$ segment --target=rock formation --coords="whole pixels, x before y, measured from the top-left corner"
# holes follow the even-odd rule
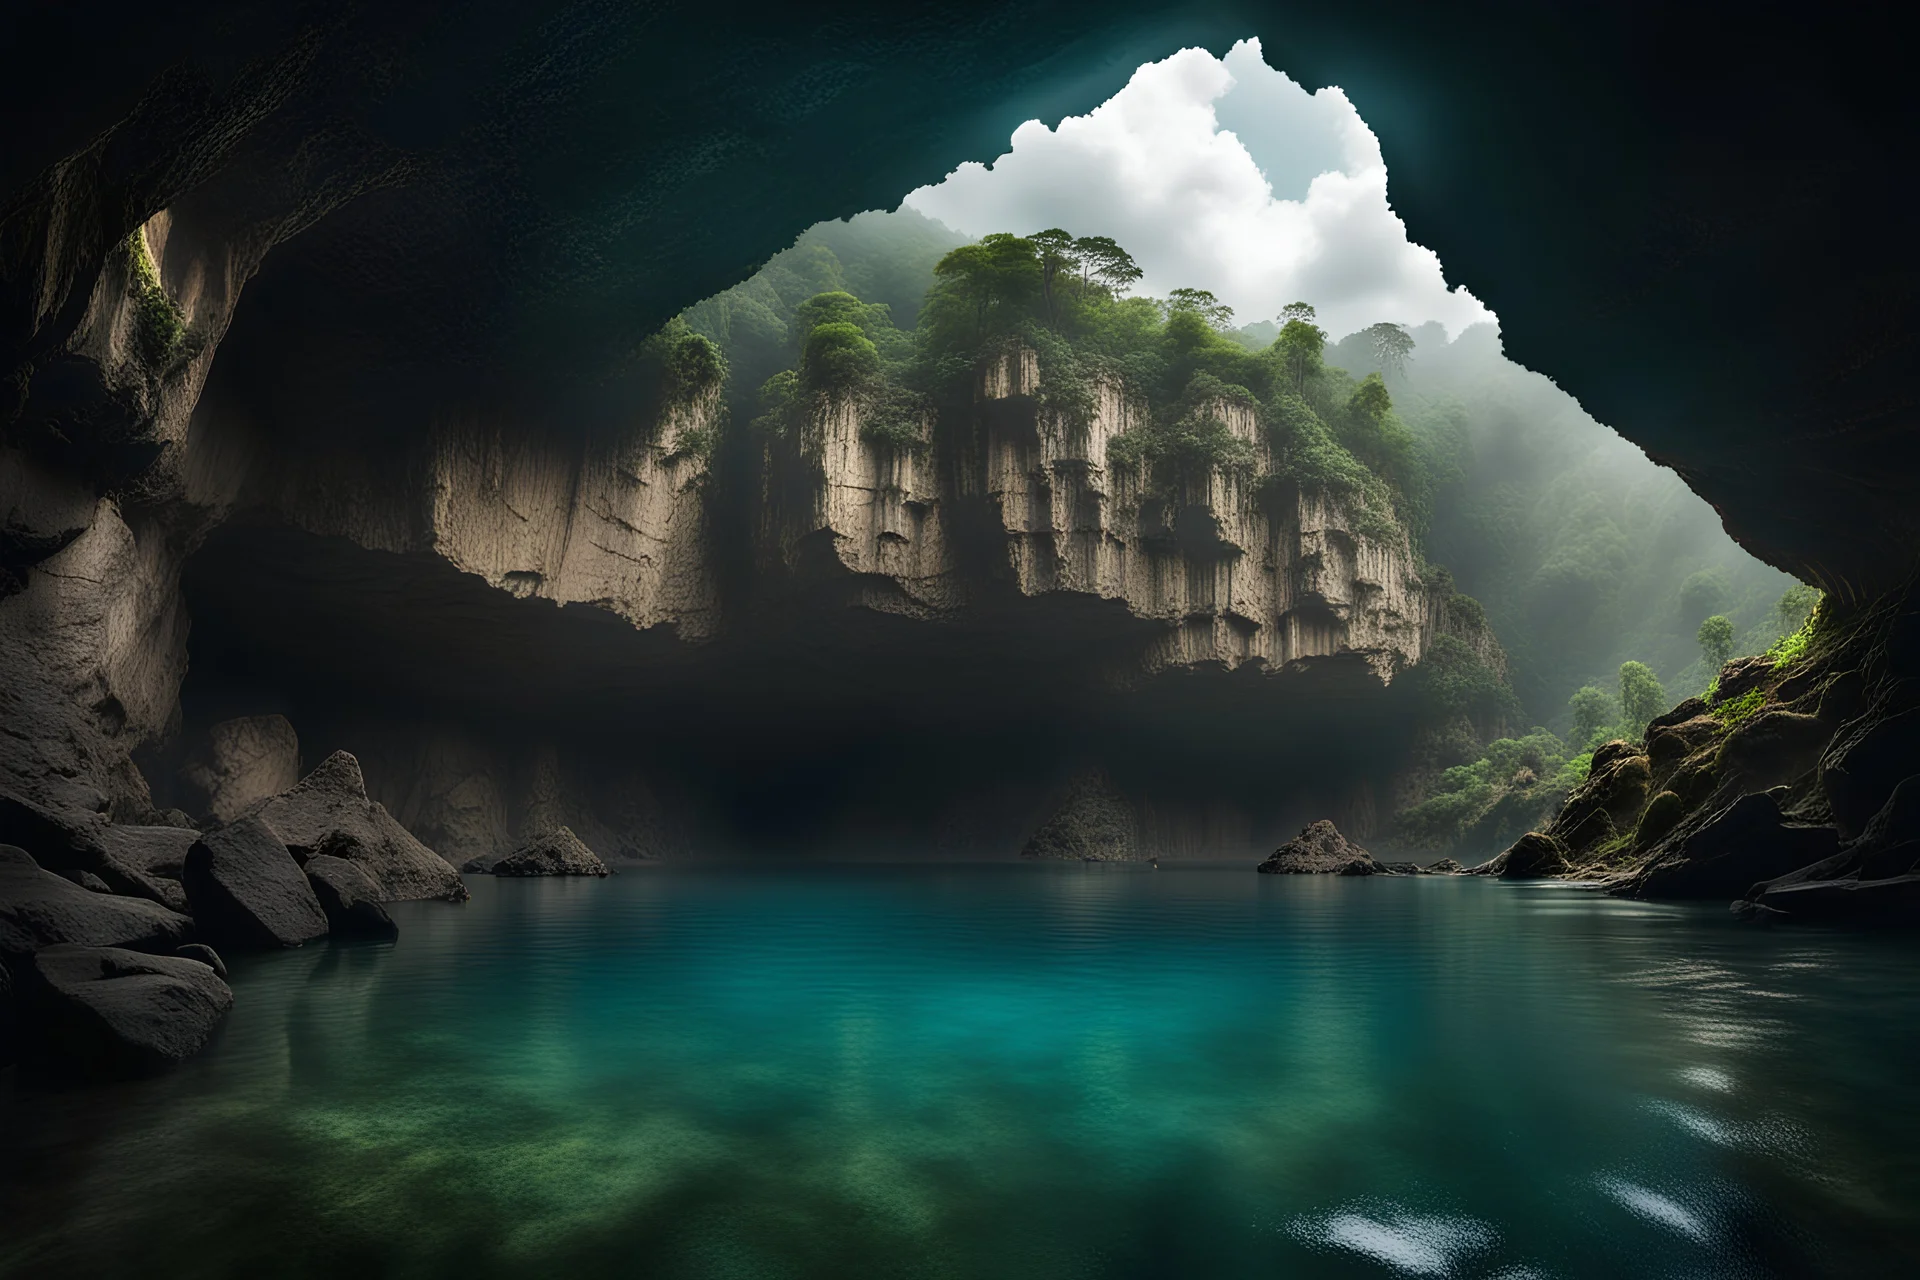
[[[32,1066],[63,1079],[110,1079],[147,1075],[176,1064],[199,1051],[234,1003],[231,990],[209,965],[187,957],[144,954],[117,948],[59,944],[39,950],[29,961],[29,998],[38,1032],[28,1043]]]
[[[557,876],[608,876],[609,870],[599,857],[567,827],[561,826],[503,857],[489,862],[484,858],[466,868],[505,877]]]
[[[1804,654],[1736,659],[1723,669],[1712,699],[1690,698],[1648,724],[1643,742],[1609,742],[1594,752],[1589,778],[1573,792],[1544,833],[1528,834],[1503,860],[1550,844],[1567,859],[1562,873],[1598,880],[1629,896],[1736,899],[1800,917],[1908,916],[1914,898],[1906,880],[1920,865],[1919,724],[1911,678],[1903,676],[1920,650],[1920,603],[1904,591],[1866,608],[1822,605]]]
[[[1075,859],[1093,861],[1118,861],[1141,860],[1149,855],[1140,842],[1138,822],[1126,798],[1120,794],[1106,775],[1095,770],[1073,778],[1059,807],[1034,832],[1021,851],[1023,857],[1037,859]]]
[[[392,939],[397,936],[399,930],[379,899],[379,888],[357,864],[332,855],[320,854],[309,858],[302,869],[324,914],[331,936]]]
[[[21,958],[50,945],[71,944],[93,947],[120,947],[159,951],[171,949],[193,937],[194,921],[147,900],[95,893],[43,869],[23,850],[0,843],[0,956]]]
[[[454,868],[395,821],[382,804],[369,800],[357,760],[347,752],[336,752],[290,790],[256,804],[248,814],[259,819],[299,861],[324,853],[356,863],[378,887],[380,898],[387,901],[429,898],[464,899],[467,894]]]
[[[195,796],[197,811],[214,824],[231,821],[255,803],[292,788],[299,779],[299,745],[293,726],[281,714],[237,718],[212,725],[204,753],[181,770],[182,780]]]
[[[1351,876],[1382,874],[1384,870],[1367,850],[1345,838],[1329,820],[1319,820],[1306,827],[1292,840],[1282,845],[1256,868],[1258,872],[1269,874],[1331,874]]]
[[[246,817],[200,838],[187,854],[182,877],[191,911],[200,928],[215,942],[247,947],[294,947],[327,935],[329,923],[304,873],[272,829],[257,817]]]

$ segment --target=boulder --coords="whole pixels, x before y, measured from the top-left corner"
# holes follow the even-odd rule
[[[398,927],[378,900],[379,889],[357,863],[333,855],[321,854],[309,858],[303,869],[328,922],[330,932],[336,936],[351,937],[396,938]]]
[[[1838,854],[1838,834],[1833,827],[1790,823],[1782,814],[1777,791],[1746,794],[1700,821],[1686,821],[1658,845],[1649,861],[1629,880],[1613,891],[1637,898],[1720,898],[1731,900],[1742,896],[1756,881],[1774,879]]]
[[[189,943],[175,949],[175,954],[185,958],[199,961],[211,967],[220,978],[227,979],[228,970],[219,954],[210,946],[203,943]]]
[[[276,714],[237,718],[217,723],[209,729],[206,741],[183,768],[180,775],[200,813],[214,823],[228,823],[260,801],[289,790],[299,781],[299,742],[291,723]]]
[[[57,943],[168,951],[194,936],[195,921],[148,900],[92,892],[40,867],[24,850],[0,844],[0,955],[23,956]]]
[[[300,862],[324,853],[357,863],[377,887],[381,901],[439,898],[462,902],[468,893],[455,868],[407,832],[383,806],[369,799],[358,762],[350,753],[337,751],[291,789],[255,805],[249,812],[266,823]]]
[[[609,872],[603,861],[564,825],[494,862],[491,873],[497,876],[543,876],[566,875],[607,876]]]
[[[1529,831],[1504,853],[1499,878],[1506,880],[1530,880],[1547,878],[1564,874],[1571,870],[1564,848],[1553,836]]]
[[[1031,835],[1021,850],[1022,858],[1106,861],[1127,861],[1141,858],[1138,824],[1132,807],[1104,773],[1092,771],[1075,776],[1058,808]]]
[[[165,825],[116,825],[101,828],[96,834],[97,841],[111,857],[125,867],[151,877],[179,881],[187,852],[200,837],[198,830]]]
[[[0,842],[24,849],[44,869],[63,873],[86,871],[98,876],[114,893],[144,898],[177,911],[185,905],[176,888],[121,861],[108,845],[108,834],[115,829],[100,814],[75,815],[58,812],[17,796],[0,792]]]
[[[28,1012],[34,1033],[25,1047],[37,1065],[62,1077],[123,1078],[148,1075],[176,1064],[200,1050],[234,1002],[230,988],[209,965],[183,957],[145,954],[118,948],[60,944],[43,949],[32,956]]]
[[[204,934],[212,940],[244,947],[292,947],[326,935],[328,922],[303,871],[271,828],[257,818],[248,817],[204,835],[188,851],[183,870],[183,881],[193,915]]]
[[[1316,874],[1371,875],[1383,870],[1367,850],[1348,840],[1327,820],[1319,820],[1306,827],[1292,840],[1282,845],[1256,868],[1258,872],[1270,874]]]
[[[1444,858],[1430,865],[1425,869],[1431,874],[1463,874],[1465,869],[1460,862],[1452,858]]]
[[[151,897],[174,910],[185,912],[187,908],[185,892],[180,880],[186,853],[199,838],[199,832],[193,828],[162,825],[115,825],[102,828],[97,834],[98,841],[105,850],[108,860],[141,886],[141,896]]]

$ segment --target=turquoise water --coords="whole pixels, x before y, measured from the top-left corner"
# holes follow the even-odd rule
[[[314,947],[236,965],[237,1008],[215,1049],[168,1078],[109,1091],[0,1098],[0,1273],[10,1276],[727,1277],[993,1278],[1863,1276],[1920,1274],[1920,1115],[1910,1092],[1920,1039],[1920,947],[1896,936],[1744,928],[1714,910],[1620,903],[1566,887],[1443,878],[1378,881],[1078,865],[641,870],[605,882],[476,880],[473,903],[403,905],[399,944]]]

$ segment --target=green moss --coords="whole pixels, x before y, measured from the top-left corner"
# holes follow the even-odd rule
[[[1660,792],[1654,796],[1641,816],[1634,835],[1635,845],[1645,847],[1660,839],[1675,827],[1685,814],[1685,805],[1680,796],[1671,790]]]
[[[129,292],[133,305],[133,345],[141,360],[156,372],[167,369],[187,347],[187,328],[184,312],[167,295],[159,277],[157,267],[149,251],[143,230],[136,229],[123,244],[129,274]]]
[[[1753,715],[1766,705],[1767,696],[1764,690],[1756,688],[1711,708],[1708,713],[1728,728],[1736,726]]]

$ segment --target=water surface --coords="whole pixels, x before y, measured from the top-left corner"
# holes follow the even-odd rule
[[[215,1048],[168,1078],[99,1092],[0,1095],[0,1274],[9,1276],[854,1278],[1639,1277],[1920,1275],[1920,1123],[1909,1090],[1920,1041],[1920,947],[1899,936],[1741,927],[1719,909],[1624,904],[1565,887],[1440,878],[1379,881],[1077,865],[641,870],[603,882],[478,880],[470,905],[403,904],[398,944],[318,946],[235,965],[236,1010]]]

